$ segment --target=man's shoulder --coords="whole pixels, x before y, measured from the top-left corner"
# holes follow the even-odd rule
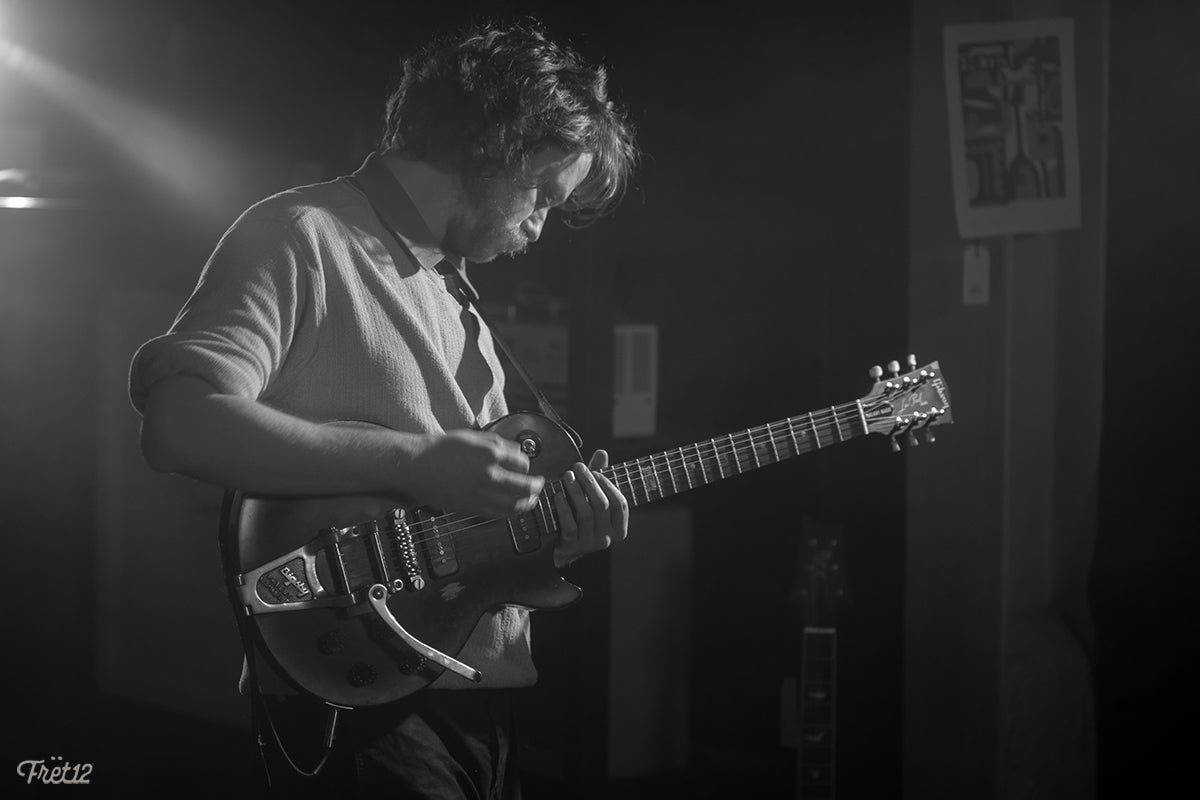
[[[235,228],[261,227],[290,230],[293,234],[308,238],[329,230],[356,223],[363,210],[356,194],[343,177],[328,181],[290,188],[262,199],[245,210],[234,224]]]

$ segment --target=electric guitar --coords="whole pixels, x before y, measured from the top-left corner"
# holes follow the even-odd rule
[[[810,539],[807,544],[806,587],[803,592],[805,606],[799,700],[799,735],[797,746],[796,797],[800,800],[834,800],[836,785],[836,727],[837,643],[836,600],[842,595],[839,539],[833,536]]]
[[[501,520],[410,506],[402,498],[378,496],[285,497],[227,493],[223,510],[220,540],[228,591],[242,630],[294,685],[330,704],[351,709],[397,701],[424,688],[448,669],[475,682],[483,677],[477,669],[456,659],[482,614],[505,604],[537,609],[563,607],[581,597],[581,590],[558,575],[552,557],[560,526],[552,500],[565,489],[555,477],[583,458],[568,432],[539,413],[517,412],[496,420],[486,429],[518,443],[530,461],[530,473],[549,478],[533,511]],[[870,371],[876,383],[865,397],[607,467],[600,471],[615,483],[634,507],[868,434],[883,434],[900,450],[897,439],[952,421],[949,390],[936,361],[917,370],[915,357],[909,356],[907,374],[893,360],[888,378],[878,366]]]

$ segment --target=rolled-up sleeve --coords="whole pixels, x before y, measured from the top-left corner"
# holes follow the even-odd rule
[[[253,208],[229,229],[205,265],[196,288],[182,308],[168,332],[141,345],[130,364],[129,398],[139,413],[144,411],[149,391],[156,382],[170,376],[185,375],[203,379],[219,392],[257,399],[275,377],[288,354],[309,286],[308,253],[286,220],[253,218]]]

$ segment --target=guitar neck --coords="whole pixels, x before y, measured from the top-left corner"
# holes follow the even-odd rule
[[[890,435],[894,451],[900,449],[895,437],[905,431],[913,438],[915,429],[951,423],[949,391],[936,361],[901,376],[895,361],[888,365],[894,376],[885,381],[879,379],[866,397],[847,403],[828,407],[610,466],[600,471],[620,489],[631,506],[637,506],[741,474],[809,452],[873,433]],[[538,528],[545,532],[556,533],[561,529],[551,499],[564,491],[561,481],[547,481],[540,503]],[[871,370],[876,379],[882,377],[882,367]]]
[[[810,627],[805,628],[800,691],[800,724],[801,734],[797,758],[798,797],[804,800],[830,800],[834,799],[836,744],[836,629],[832,627]]]
[[[628,461],[601,470],[625,495],[631,505],[635,506],[670,497],[687,490],[746,473],[761,467],[865,435],[870,431],[860,402],[856,401],[792,417]]]

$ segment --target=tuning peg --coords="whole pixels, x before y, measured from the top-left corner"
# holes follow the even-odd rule
[[[900,371],[900,366],[897,360],[893,360],[888,363],[887,368],[892,374],[894,376],[898,376]]]
[[[907,435],[907,439],[908,443],[911,447],[915,447],[919,446],[919,441],[913,431],[909,431]]]
[[[901,448],[900,444],[896,439],[895,433],[890,437],[891,447],[893,452],[900,452]]]
[[[883,373],[882,366],[876,365],[869,369],[869,374],[872,379],[877,380],[882,377]]]
[[[917,360],[915,354],[909,354],[907,357],[907,364],[910,371],[916,369],[917,364]]]
[[[936,436],[934,432],[930,429],[926,428],[925,433],[927,443],[932,443],[936,442]]]

